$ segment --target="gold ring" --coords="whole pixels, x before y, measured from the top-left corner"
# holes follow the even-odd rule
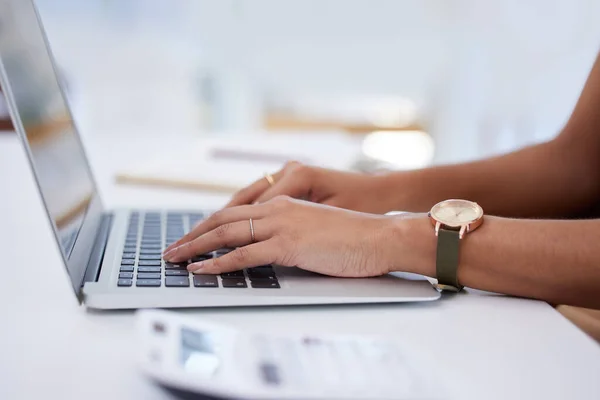
[[[251,217],[249,220],[250,227],[251,239],[252,244],[253,243],[255,243],[255,233],[253,224],[253,220]]]
[[[268,182],[270,186],[273,186],[275,183],[275,181],[272,175],[267,173],[265,173],[264,176],[265,178]]]

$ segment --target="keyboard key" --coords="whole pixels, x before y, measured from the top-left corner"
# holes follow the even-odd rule
[[[161,265],[161,261],[159,260],[140,260],[138,263],[139,266],[159,266]]]
[[[141,272],[141,274],[138,270],[137,278],[140,279],[161,279],[161,273],[149,273]]]
[[[134,265],[135,261],[136,260],[130,259],[122,259],[121,264],[122,265],[132,265],[130,266]]]
[[[276,280],[270,280],[262,279],[260,280],[255,280],[251,281],[251,286],[254,288],[280,288],[280,283]]]
[[[165,275],[168,276],[188,276],[189,272],[188,273],[187,269],[169,269],[165,271]]]
[[[233,278],[222,278],[222,281],[223,287],[230,288],[246,288],[247,284],[245,279]]]
[[[212,254],[204,254],[202,255],[198,255],[192,258],[191,261],[193,263],[197,262],[202,261],[213,258]]]
[[[160,253],[157,253],[153,254],[140,254],[139,259],[140,260],[161,260],[162,258],[161,254]]]
[[[117,285],[120,287],[127,287],[132,286],[132,280],[130,279],[120,279],[117,281]]]
[[[158,241],[156,242],[142,242],[141,247],[141,249],[154,249],[161,250],[162,248],[162,242]]]
[[[219,257],[223,255],[227,254],[235,249],[229,248],[224,248],[215,251],[216,256]]]
[[[122,259],[135,259],[136,257],[135,251],[134,253],[123,253],[122,255]]]
[[[187,266],[188,264],[186,262],[182,263],[167,263],[169,262],[165,263],[165,268],[168,269],[180,269],[187,270]]]
[[[137,246],[125,246],[123,249],[123,253],[136,253],[137,249]]]
[[[194,275],[193,278],[194,286],[197,287],[218,287],[218,281],[217,276],[213,275]]]
[[[239,270],[240,271],[235,271],[221,274],[221,277],[226,278],[235,278],[233,277],[240,278],[244,278],[244,274],[243,271]]]
[[[246,270],[249,277],[251,281],[254,280],[266,279],[275,280],[276,276],[275,272],[272,268],[268,268],[259,267],[255,268],[249,268]]]
[[[161,244],[162,242],[162,236],[160,235],[151,235],[147,236],[145,234],[142,238],[142,244],[152,243],[155,244]]]
[[[162,253],[160,248],[155,249],[151,249],[144,248],[140,249],[139,253],[145,255],[159,255],[159,257]]]
[[[134,271],[134,267],[132,266],[123,266],[123,264],[120,268],[120,272],[132,272]]]
[[[120,272],[119,275],[119,279],[132,279],[133,277],[133,273],[131,272]]]
[[[186,276],[167,276],[165,279],[165,286],[170,287],[189,287],[190,285],[189,278]]]
[[[137,279],[136,282],[136,286],[141,287],[157,287],[161,286],[161,280],[159,279]]]
[[[143,272],[157,273],[161,272],[161,267],[153,267],[145,266],[141,266],[139,267],[138,268],[138,273]]]

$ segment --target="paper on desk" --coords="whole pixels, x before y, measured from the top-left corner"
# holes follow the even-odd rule
[[[232,189],[241,188],[260,178],[266,173],[272,173],[282,168],[286,160],[298,160],[308,164],[337,169],[348,169],[356,157],[358,148],[355,139],[343,134],[269,134],[223,135],[219,137],[202,138],[190,145],[169,149],[147,161],[133,163],[118,174],[131,178],[128,183],[137,178],[144,181],[171,182],[195,182],[211,185],[221,185]],[[230,152],[248,155],[237,157]]]

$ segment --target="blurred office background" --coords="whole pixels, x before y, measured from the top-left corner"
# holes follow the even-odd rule
[[[179,134],[217,135],[300,132],[315,138],[328,132],[345,132],[361,140],[367,136],[366,151],[405,168],[478,158],[551,138],[565,124],[600,47],[600,0],[412,0],[37,0],[57,61],[68,87],[69,98],[84,135],[125,135],[143,132],[162,133],[176,139]],[[384,130],[395,140],[378,146],[370,133]]]

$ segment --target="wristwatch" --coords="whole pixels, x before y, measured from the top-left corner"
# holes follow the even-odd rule
[[[483,222],[483,210],[477,203],[465,200],[455,199],[443,201],[433,206],[429,213],[429,217],[434,227],[437,238],[436,263],[436,273],[438,282],[437,287],[441,290],[446,291],[459,292],[463,288],[458,281],[457,272],[458,272],[460,240],[467,234],[478,228]]]

